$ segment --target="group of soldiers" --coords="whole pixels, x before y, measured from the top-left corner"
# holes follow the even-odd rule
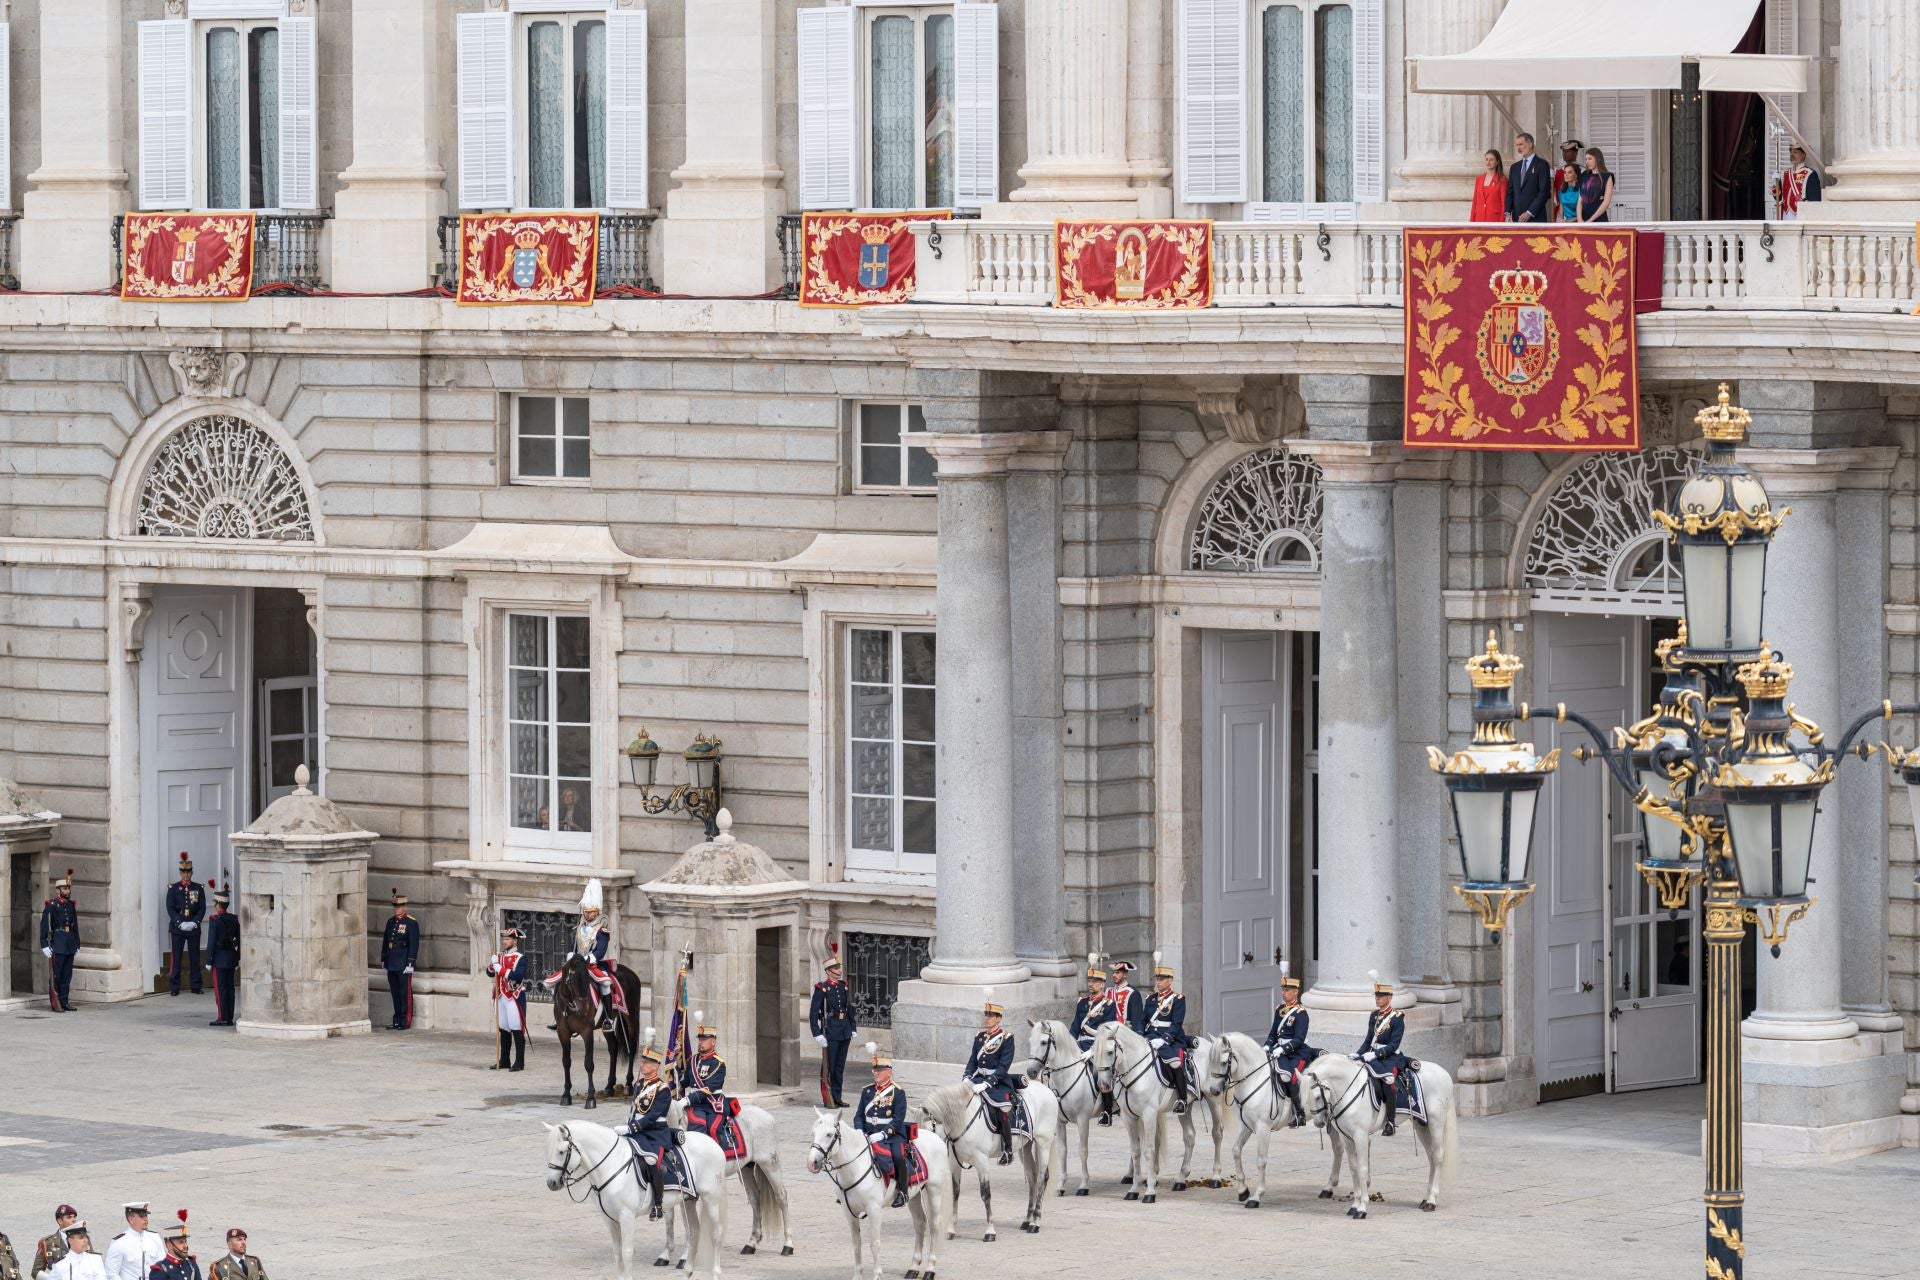
[[[210,879],[204,887],[195,881],[188,853],[179,854],[178,880],[168,885],[165,897],[170,946],[169,995],[180,996],[183,973],[189,977],[189,989],[194,995],[203,993],[202,936],[205,940],[205,970],[212,973],[217,1014],[209,1026],[233,1027],[236,1012],[235,995],[241,952],[241,932],[238,916],[230,910],[231,893]],[[52,882],[55,896],[44,901],[38,934],[43,955],[50,961],[49,1001],[52,1012],[72,1012],[71,981],[79,944],[78,909],[73,897],[74,871]]]
[[[688,1095],[687,1127],[706,1133],[727,1150],[730,1145],[721,1131],[737,1110],[725,1095],[726,1064],[717,1054],[717,1028],[697,1022],[701,1015],[696,1011],[696,1050],[678,1089],[661,1073],[666,1056],[653,1044],[654,1028],[646,1028],[647,1043],[638,1054],[641,1078],[635,1086],[627,1130],[628,1136],[643,1156],[650,1194],[649,1218],[661,1218],[666,1172],[666,1153],[678,1143],[668,1116],[677,1091]]]
[[[127,1229],[114,1237],[104,1255],[94,1250],[88,1226],[72,1205],[62,1204],[55,1211],[56,1230],[39,1239],[30,1265],[23,1271],[10,1241],[0,1232],[0,1280],[126,1280],[267,1280],[267,1272],[259,1259],[249,1253],[247,1231],[235,1226],[225,1234],[226,1252],[204,1271],[190,1247],[187,1210],[179,1210],[176,1221],[157,1233],[150,1229],[150,1203],[136,1200],[122,1206]]]

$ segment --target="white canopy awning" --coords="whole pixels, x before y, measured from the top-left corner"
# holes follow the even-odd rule
[[[1535,91],[1680,89],[1682,64],[1698,63],[1701,90],[1786,94],[1806,92],[1809,60],[1803,56],[1732,54],[1752,23],[1760,0],[1509,0],[1493,28],[1477,47],[1465,53],[1410,57],[1413,90],[1434,93],[1503,93]]]

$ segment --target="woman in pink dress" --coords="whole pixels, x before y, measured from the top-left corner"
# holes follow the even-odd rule
[[[1473,222],[1504,222],[1507,184],[1503,159],[1498,150],[1489,150],[1483,155],[1484,171],[1476,180],[1469,220]]]

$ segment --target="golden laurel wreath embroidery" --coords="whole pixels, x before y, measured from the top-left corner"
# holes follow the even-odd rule
[[[513,303],[575,302],[594,263],[594,240],[597,233],[596,219],[559,216],[543,219],[510,216],[488,224],[482,234],[468,234],[465,261],[461,277],[461,292],[472,303],[508,302]],[[508,229],[516,231],[532,223],[543,236],[558,229],[573,255],[567,271],[549,276],[547,282],[525,290],[513,285],[509,279],[489,279],[484,272],[484,249],[495,233]]]
[[[1579,268],[1573,284],[1591,299],[1583,312],[1594,321],[1572,335],[1594,358],[1573,368],[1572,380],[1556,410],[1520,430],[1569,443],[1597,438],[1628,439],[1632,421],[1629,403],[1621,391],[1627,372],[1628,345],[1624,289],[1631,265],[1625,242],[1598,244],[1592,261],[1587,258],[1588,236],[1539,237],[1525,239],[1528,249]],[[1464,442],[1509,429],[1479,408],[1460,364],[1445,359],[1465,331],[1448,320],[1456,308],[1446,299],[1464,284],[1460,266],[1506,251],[1516,239],[1510,235],[1454,239],[1450,255],[1441,241],[1413,240],[1410,249],[1414,280],[1421,294],[1415,301],[1414,345],[1424,362],[1419,372],[1421,388],[1411,420],[1418,436],[1442,435]],[[1552,360],[1559,359],[1557,332]]]
[[[1164,288],[1123,304],[1089,291],[1080,276],[1081,258],[1087,247],[1100,241],[1116,241],[1121,228],[1108,222],[1074,228],[1062,241],[1059,248],[1060,298],[1063,303],[1090,308],[1171,309],[1205,304],[1206,288],[1201,275],[1210,266],[1205,251],[1211,231],[1210,225],[1172,226],[1156,223],[1144,228],[1149,241],[1163,241],[1181,254],[1185,265],[1181,274]]]
[[[878,290],[840,284],[828,275],[825,253],[833,239],[843,233],[857,231],[860,227],[885,225],[888,242],[913,222],[931,220],[899,218],[885,224],[876,223],[871,219],[848,217],[837,219],[808,219],[804,266],[807,284],[803,294],[810,302],[851,306],[902,302],[909,299],[915,286],[916,273],[904,273],[886,288]]]
[[[248,291],[241,268],[246,257],[246,242],[253,229],[251,217],[241,216],[200,220],[200,230],[214,231],[227,251],[227,258],[216,272],[194,283],[180,284],[154,279],[145,272],[145,250],[152,237],[161,231],[176,232],[179,224],[176,218],[134,220],[129,232],[123,269],[135,291],[159,298],[225,297]]]

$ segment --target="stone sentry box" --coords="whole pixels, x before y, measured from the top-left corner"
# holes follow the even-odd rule
[[[45,990],[47,969],[37,950],[40,904],[50,894],[49,853],[52,834],[62,818],[8,779],[0,777],[0,1010],[31,1004],[33,990]],[[23,908],[28,922],[24,953],[15,953],[12,942],[14,916]]]
[[[358,828],[335,804],[307,789],[309,773],[303,764],[296,771],[296,790],[271,804],[252,825],[230,838],[237,857],[236,907],[243,927],[237,1032],[267,1038],[312,1039],[370,1032],[365,954],[368,865],[375,833]]]

